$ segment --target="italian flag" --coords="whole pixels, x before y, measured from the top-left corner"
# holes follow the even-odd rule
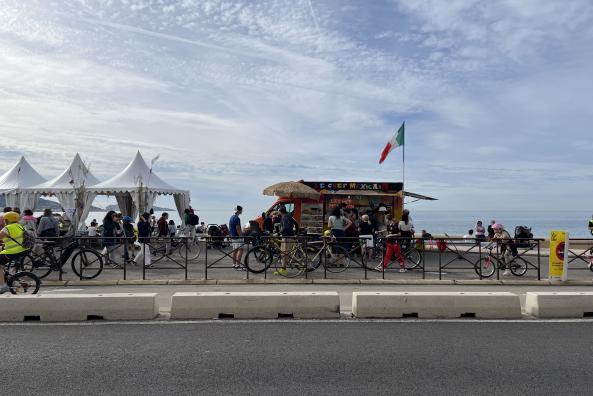
[[[381,154],[380,161],[379,159],[379,164],[382,164],[387,157],[390,152],[397,147],[404,145],[404,129],[405,123],[402,123],[401,127],[398,130],[393,136],[387,143]]]

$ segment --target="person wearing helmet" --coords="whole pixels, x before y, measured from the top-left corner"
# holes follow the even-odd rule
[[[497,242],[500,246],[500,253],[503,259],[502,261],[501,261],[504,267],[504,271],[503,275],[507,276],[511,274],[509,266],[505,265],[508,263],[510,264],[516,254],[517,250],[513,240],[507,230],[505,230],[503,225],[499,223],[496,223],[491,226],[494,232],[493,240]]]
[[[0,295],[10,291],[4,276],[4,266],[10,262],[20,258],[27,253],[28,249],[23,246],[24,242],[24,237],[25,229],[19,224],[20,216],[17,212],[8,212],[4,214],[5,227],[0,230],[0,239],[2,239],[3,249],[0,253]]]

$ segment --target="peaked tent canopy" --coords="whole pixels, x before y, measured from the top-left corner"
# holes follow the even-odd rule
[[[46,179],[41,176],[28,162],[22,155],[18,162],[10,169],[0,177],[0,195],[4,195],[6,200],[6,206],[14,207],[18,207],[22,210],[27,209],[34,209],[37,199],[39,195],[26,189],[29,187],[45,182]]]
[[[99,180],[93,175],[77,153],[69,166],[58,176],[44,183],[28,188],[28,190],[40,195],[55,195],[65,211],[75,210],[75,220],[77,224],[81,219],[86,220],[96,194],[88,190],[88,187],[99,183]]]
[[[154,173],[151,168],[147,165],[139,151],[138,151],[133,159],[119,174],[99,184],[93,186],[88,189],[98,195],[111,195],[115,196],[119,207],[123,214],[135,217],[141,212],[149,211],[152,208],[157,195],[173,195],[178,212],[183,220],[184,209],[189,208],[189,191],[175,188],[164,181]]]

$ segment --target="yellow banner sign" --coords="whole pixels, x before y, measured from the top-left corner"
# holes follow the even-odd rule
[[[551,231],[550,236],[549,272],[549,278],[557,280],[566,280],[567,278],[568,249],[569,237],[567,232],[563,231]]]

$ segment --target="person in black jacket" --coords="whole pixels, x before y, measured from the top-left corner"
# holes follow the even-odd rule
[[[150,223],[150,213],[143,213],[140,217],[137,224],[138,232],[138,241],[140,245],[140,249],[133,261],[137,264],[143,260],[143,265],[147,267],[151,266],[151,256],[149,242],[150,244],[150,237],[152,229]]]

